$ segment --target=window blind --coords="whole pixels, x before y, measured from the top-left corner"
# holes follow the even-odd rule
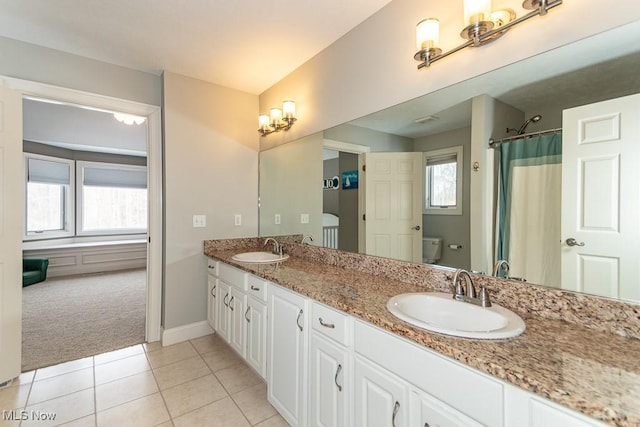
[[[147,189],[147,176],[146,169],[135,170],[131,169],[101,168],[102,167],[83,167],[83,185],[92,186],[131,188]]]
[[[28,181],[32,182],[52,184],[70,185],[70,165],[66,163],[30,158],[28,161]]]

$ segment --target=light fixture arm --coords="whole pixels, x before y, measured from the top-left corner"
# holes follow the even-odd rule
[[[494,28],[485,32],[469,30],[469,40],[462,44],[446,52],[442,52],[438,49],[431,48],[419,50],[414,56],[414,59],[421,62],[417,67],[419,69],[430,66],[433,63],[443,58],[470,46],[480,46],[495,40],[501,36],[512,27],[535,16],[544,16],[551,9],[562,4],[563,0],[525,0],[523,4],[524,8],[533,10],[519,18],[513,19],[508,22],[502,23]]]

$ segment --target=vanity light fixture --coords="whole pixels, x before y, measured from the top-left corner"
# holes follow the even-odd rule
[[[270,109],[270,115],[259,115],[259,127],[258,132],[260,132],[263,137],[271,133],[281,131],[286,131],[290,129],[296,120],[295,113],[296,111],[295,102],[289,100],[283,102],[282,110],[278,108],[274,108]]]
[[[420,21],[416,28],[416,42],[418,51],[414,54],[414,59],[420,62],[418,69],[429,66],[434,62],[467,47],[477,47],[496,40],[512,27],[532,17],[545,15],[551,9],[562,4],[562,0],[525,0],[522,5],[524,9],[532,11],[517,19],[515,13],[512,9],[491,10],[491,0],[464,0],[464,20],[465,26],[460,34],[462,38],[468,40],[462,44],[444,53],[438,46],[439,40],[439,21],[435,18],[430,18]]]
[[[143,123],[147,119],[144,117],[138,116],[122,113],[114,113],[114,118],[118,121],[123,123],[127,125],[132,125],[134,124],[139,125]]]

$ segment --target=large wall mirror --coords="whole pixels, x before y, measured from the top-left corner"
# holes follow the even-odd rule
[[[568,109],[640,93],[640,45],[619,41],[633,39],[640,25],[633,23],[527,59],[304,138],[260,152],[260,235],[299,233],[311,236],[314,244],[339,249],[458,268],[472,269],[473,250],[489,252],[484,273],[492,274],[491,268],[498,259],[508,259],[510,266],[509,277],[533,283],[634,301],[640,300],[640,291],[633,285],[623,292],[563,284],[562,255],[570,248],[560,231],[568,195],[561,192],[561,176],[568,173],[562,157],[563,112]],[[542,157],[552,159],[546,175],[513,173],[508,186],[522,186],[505,202],[501,164],[508,154],[489,147],[489,136],[498,140],[518,134],[539,133],[548,139],[561,138]],[[470,226],[477,211],[472,176],[488,164],[492,169],[482,182],[491,189],[482,193],[493,210],[488,246],[473,244],[479,237]],[[384,233],[370,235],[380,212],[395,220],[381,227],[394,227],[403,220],[402,227],[411,229],[412,237],[399,244],[384,239]],[[591,275],[595,280],[604,274],[619,274],[618,281],[626,281],[617,264],[604,265],[601,260],[575,274]],[[524,228],[535,223],[535,231],[504,229],[504,209],[515,211],[519,202],[524,216],[510,221]],[[423,209],[429,187],[443,208],[441,213]],[[638,204],[623,205],[617,216],[639,218]],[[474,164],[473,144],[481,144],[487,164]],[[371,184],[371,177],[378,173],[389,173],[392,179]],[[639,178],[634,182],[620,182],[620,187],[635,188],[635,200],[638,193]],[[593,209],[610,203],[610,198],[590,202]],[[541,230],[548,234],[538,245],[522,245],[537,240]],[[598,220],[600,214],[589,211],[580,215]],[[605,189],[593,197],[608,197]],[[434,153],[429,164],[424,153]],[[640,246],[625,250],[633,255]],[[577,250],[582,242],[579,237],[575,242]],[[607,168],[602,162],[592,168]],[[504,163],[503,171],[512,170]]]

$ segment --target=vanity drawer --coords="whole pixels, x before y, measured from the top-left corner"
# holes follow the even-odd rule
[[[228,284],[236,287],[244,291],[248,290],[247,289],[247,278],[248,274],[244,271],[228,265],[220,262],[219,267],[219,278]]]
[[[248,284],[247,295],[252,296],[258,299],[267,302],[267,281],[259,277],[249,274],[247,280]]]
[[[345,314],[328,307],[317,302],[313,302],[311,310],[311,316],[312,326],[314,330],[334,340],[343,345],[348,346],[350,342],[349,323],[349,317]]]
[[[217,277],[219,273],[219,261],[215,260],[211,258],[208,258],[208,264],[207,268],[208,274],[212,275]]]

